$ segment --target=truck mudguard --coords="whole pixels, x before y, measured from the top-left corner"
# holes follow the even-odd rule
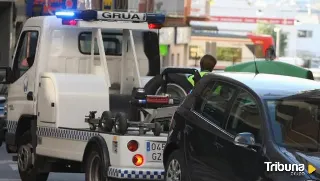
[[[103,164],[102,162],[103,169],[101,170],[108,170],[108,169],[110,165],[110,159],[109,154],[108,147],[104,139],[104,138],[99,135],[92,137],[88,142],[88,143],[86,146],[83,157],[83,163],[85,163],[86,158],[90,152],[92,146],[97,146],[99,149],[103,158],[102,157]],[[104,176],[107,177],[108,177],[108,173],[107,172],[103,172]]]

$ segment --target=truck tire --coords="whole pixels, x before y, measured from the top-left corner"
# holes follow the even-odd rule
[[[101,151],[95,146],[94,146],[89,150],[90,152],[87,157],[85,163],[86,163],[85,168],[85,180],[88,181],[108,181],[108,178],[104,176],[103,172],[104,172],[102,164],[103,164],[102,157],[103,157]]]
[[[47,181],[49,174],[50,173],[39,173],[37,168],[39,168],[43,167],[43,161],[40,157],[38,158],[37,159],[36,153],[32,152],[35,150],[32,148],[31,139],[31,135],[30,131],[26,131],[20,139],[18,143],[18,168],[21,180],[22,181]]]
[[[193,88],[189,81],[188,81],[186,76],[179,74],[169,74],[168,87],[171,91],[169,89],[167,93],[171,94],[175,97],[185,97],[190,91]],[[156,75],[158,76],[153,77],[145,86],[144,88],[146,93],[149,95],[154,95],[158,94],[158,96],[161,92],[162,79],[161,75]],[[172,89],[175,89],[175,91],[172,91]]]
[[[122,135],[126,134],[128,129],[128,122],[127,122],[128,120],[126,114],[122,112],[118,112],[120,113],[116,113],[115,118],[115,129],[116,133],[118,133]]]
[[[152,130],[154,134],[154,136],[160,136],[162,129],[161,124],[158,122],[153,123],[155,124],[155,128],[153,129]]]
[[[114,124],[114,122],[112,118],[113,116],[111,112],[109,111],[104,111],[101,116],[99,124],[99,128],[100,126],[103,130],[103,131],[107,132],[111,132],[113,128]]]

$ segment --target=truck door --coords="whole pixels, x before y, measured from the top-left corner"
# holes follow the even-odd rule
[[[35,27],[23,28],[14,55],[12,68],[13,72],[14,81],[10,86],[8,90],[8,120],[18,120],[22,114],[26,114],[35,115],[35,102],[33,94],[35,89],[35,81],[37,62],[37,57],[39,52],[37,52],[38,48],[40,33],[40,28]]]

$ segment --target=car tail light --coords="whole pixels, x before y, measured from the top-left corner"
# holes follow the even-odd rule
[[[132,162],[135,164],[133,165],[140,166],[144,163],[144,157],[142,155],[138,154],[134,155],[134,157],[132,158]]]
[[[155,24],[151,23],[149,24],[148,25],[149,29],[161,29],[162,25],[160,24]]]
[[[77,25],[77,21],[75,20],[62,20],[62,24],[64,25],[68,25],[75,26]]]
[[[128,150],[131,150],[129,151],[134,152],[138,149],[139,145],[137,141],[136,140],[132,140],[128,142],[127,146]]]

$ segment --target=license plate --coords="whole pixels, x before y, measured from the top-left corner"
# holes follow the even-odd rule
[[[157,142],[147,141],[146,144],[147,159],[145,160],[148,162],[161,162],[163,157],[163,151],[166,143],[164,142]]]

